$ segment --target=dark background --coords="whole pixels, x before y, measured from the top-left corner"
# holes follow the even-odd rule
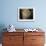
[[[26,19],[33,19],[33,9],[29,9],[31,13],[31,15]],[[19,14],[20,12],[19,17],[21,19],[23,19],[22,14],[22,9],[19,9]]]

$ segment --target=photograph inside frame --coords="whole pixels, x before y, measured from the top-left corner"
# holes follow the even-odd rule
[[[34,15],[34,8],[21,8],[17,9],[19,10],[19,15],[18,16],[19,20],[24,21],[33,21],[35,16]]]

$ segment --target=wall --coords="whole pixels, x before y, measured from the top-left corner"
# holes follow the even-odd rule
[[[46,18],[46,8],[45,3],[46,5],[46,0],[0,0],[0,5],[1,3],[0,8],[1,8],[0,11],[1,11],[0,14],[0,25],[4,25],[3,26],[5,25],[6,26],[10,24],[12,24],[17,28],[21,28],[19,29],[24,28],[30,28],[28,27],[32,28],[36,27],[34,28],[39,27],[46,28],[46,20],[45,22]],[[17,13],[18,15],[17,11],[17,7],[18,9],[20,7],[31,7],[35,8],[35,21],[33,22],[18,22],[17,19]]]

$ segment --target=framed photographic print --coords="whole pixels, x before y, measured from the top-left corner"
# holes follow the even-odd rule
[[[35,9],[30,7],[21,7],[19,8],[18,9],[18,21],[34,21],[35,19]]]

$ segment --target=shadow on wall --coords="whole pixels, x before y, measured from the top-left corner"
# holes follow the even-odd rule
[[[7,27],[3,24],[0,24],[0,43],[2,43],[2,38],[3,34],[2,33],[7,31],[3,29]]]

